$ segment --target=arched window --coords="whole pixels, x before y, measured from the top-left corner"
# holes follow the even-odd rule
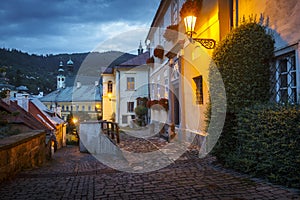
[[[111,93],[112,93],[113,89],[113,82],[112,81],[108,81],[108,91],[106,92]]]

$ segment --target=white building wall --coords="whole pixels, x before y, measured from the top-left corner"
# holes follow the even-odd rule
[[[134,102],[134,109],[137,105],[137,101],[135,100],[139,97],[148,97],[148,69],[147,65],[146,67],[139,66],[138,69],[124,70],[120,70],[119,68],[120,78],[118,82],[116,83],[120,85],[119,98],[117,98],[117,111],[118,115],[117,120],[120,126],[124,126],[129,125],[133,117],[134,119],[135,113],[133,112],[128,112],[128,108],[127,103],[130,102]],[[135,81],[135,86],[134,90],[127,90],[127,78],[130,78],[133,77]],[[128,118],[125,121],[124,118]]]

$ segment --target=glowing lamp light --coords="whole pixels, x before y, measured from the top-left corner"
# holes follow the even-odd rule
[[[75,125],[78,121],[78,120],[75,116],[72,120],[72,121]]]
[[[204,47],[208,49],[213,49],[215,47],[216,43],[216,41],[212,39],[197,38],[193,38],[193,34],[196,34],[195,29],[196,22],[197,18],[196,16],[189,15],[184,18],[184,22],[186,31],[186,33],[189,37],[192,43],[192,41],[194,41],[198,42]]]
[[[194,30],[195,32],[195,26],[197,18],[198,17],[192,16],[188,16],[184,18],[184,21],[186,30],[186,34],[189,35],[190,35],[191,38],[194,32],[195,34]]]

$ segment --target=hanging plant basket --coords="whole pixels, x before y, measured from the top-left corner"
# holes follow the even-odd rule
[[[202,7],[202,0],[186,0],[184,4],[182,6],[180,11],[180,15],[181,19],[183,19],[187,16],[193,15],[194,16],[198,16],[199,13]]]
[[[161,59],[163,59],[164,55],[164,50],[163,46],[159,45],[157,45],[157,46],[154,50],[154,56],[157,57]]]
[[[159,104],[158,100],[148,100],[146,105],[148,109],[149,108],[155,110],[159,110],[159,105],[157,104]]]
[[[166,40],[170,42],[171,41],[175,41],[178,37],[178,24],[173,24],[175,25],[169,25],[166,29],[164,35],[163,35]]]
[[[164,98],[162,98],[158,101],[159,105],[161,105],[167,112],[169,108],[168,99]]]
[[[146,63],[150,65],[154,64],[154,57],[152,56],[146,60]]]

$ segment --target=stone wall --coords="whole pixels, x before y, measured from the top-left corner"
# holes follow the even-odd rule
[[[32,131],[30,132],[24,133],[5,138],[0,140],[0,182],[14,175],[24,169],[29,169],[33,167],[39,166],[45,163],[46,155],[45,157],[46,152],[46,148],[45,144],[46,138],[46,133],[42,131]]]

